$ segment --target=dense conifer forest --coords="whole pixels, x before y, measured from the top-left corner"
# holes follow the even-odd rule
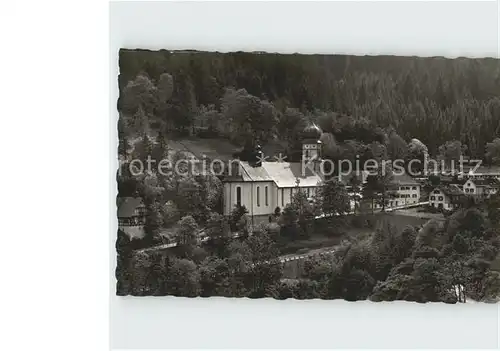
[[[233,100],[248,98],[270,118],[262,119],[268,122],[259,128],[274,131],[283,139],[287,129],[292,129],[295,116],[302,115],[318,120],[327,113],[365,118],[376,127],[391,128],[406,141],[416,137],[427,146],[431,154],[437,153],[440,146],[453,139],[467,145],[466,155],[476,158],[483,158],[486,152],[486,145],[500,135],[500,65],[498,59],[457,59],[384,56],[305,55],[281,55],[277,54],[182,52],[121,50],[119,59],[120,71],[119,83],[121,91],[140,74],[148,81],[139,84],[155,86],[165,94],[171,94],[170,103],[155,107],[155,125],[169,126],[177,131],[190,127],[200,115],[211,116],[222,113]],[[325,132],[331,131],[331,122],[322,122]],[[264,139],[273,136],[272,132],[259,135]],[[256,117],[252,127],[260,126]]]

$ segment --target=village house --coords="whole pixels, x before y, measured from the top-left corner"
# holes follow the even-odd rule
[[[463,191],[466,196],[473,196],[477,198],[483,199],[488,198],[492,195],[497,193],[500,188],[500,181],[494,178],[488,178],[484,179],[478,178],[480,179],[470,179],[465,182],[463,186]]]
[[[144,228],[146,217],[146,208],[142,199],[137,197],[121,197],[117,199],[118,228],[122,231],[131,239],[141,239],[145,236]]]
[[[410,176],[406,173],[398,173],[393,176],[387,190],[392,194],[386,197],[385,204],[385,208],[392,208],[417,204],[420,202],[421,192],[421,184],[415,179]],[[365,198],[362,207],[368,209],[372,208],[371,200]],[[376,202],[372,204],[375,209],[381,209],[382,205]]]
[[[270,216],[278,206],[281,210],[292,201],[293,195],[300,191],[304,192],[308,199],[312,199],[323,180],[318,168],[321,162],[321,143],[319,139],[322,133],[318,126],[312,125],[305,128],[302,134],[302,162],[282,162],[278,158],[276,162],[267,161],[267,156],[262,153],[260,147],[256,147],[256,159],[248,161],[233,160],[231,174],[224,178],[223,205],[223,215],[229,215],[236,205],[245,206],[254,224],[267,221]],[[302,166],[309,163],[311,167]]]
[[[488,167],[484,166],[481,166],[474,170],[475,167],[471,166],[464,166],[463,173],[462,171],[459,175],[460,178],[471,179],[495,179],[500,180],[500,166],[492,166]]]
[[[455,185],[450,185],[448,186],[441,186],[437,187],[430,193],[429,198],[429,205],[437,209],[451,210],[455,209],[459,206],[461,202],[464,197],[464,194],[459,186]]]
[[[421,185],[416,180],[405,173],[401,174],[398,173],[394,175],[391,182],[396,189],[395,192],[395,198],[390,200],[389,201],[389,207],[395,207],[416,204],[420,202],[420,197]]]

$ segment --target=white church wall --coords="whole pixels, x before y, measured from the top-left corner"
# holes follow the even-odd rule
[[[240,204],[248,209],[250,215],[265,215],[273,213],[276,206],[276,187],[274,182],[229,182],[224,184],[224,215],[229,215],[236,205],[238,198],[238,189],[240,189],[241,199]],[[266,186],[267,188],[267,203],[266,200]]]
[[[224,214],[229,215],[234,208],[237,203],[238,197],[238,188],[240,189],[241,199],[240,204],[246,207],[250,213],[251,207],[251,203],[250,199],[251,193],[251,184],[243,182],[229,182],[224,184]]]
[[[253,199],[253,215],[267,215],[273,213],[275,208],[273,195],[275,192],[275,186],[274,182],[253,182],[252,185],[253,198],[254,199],[250,198],[251,202]],[[266,187],[267,189],[267,203],[266,200]],[[246,207],[250,209],[251,207]]]

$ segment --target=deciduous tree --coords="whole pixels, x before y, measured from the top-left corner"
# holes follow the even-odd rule
[[[193,217],[188,215],[189,216],[182,217],[178,223],[177,240],[178,243],[186,247],[188,251],[193,249],[197,246],[198,238],[198,226],[196,222]]]
[[[494,164],[500,165],[500,138],[495,138],[491,143],[487,143],[486,148],[487,152],[486,153],[486,158],[492,162]]]
[[[317,189],[321,203],[321,208],[322,212],[326,215],[331,216],[343,215],[350,212],[350,207],[349,196],[345,187],[344,184],[334,179],[323,182],[321,187]]]

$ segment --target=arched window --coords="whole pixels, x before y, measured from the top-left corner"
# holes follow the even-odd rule
[[[238,206],[241,206],[241,188],[242,187],[238,186],[236,188],[236,202]]]
[[[257,202],[257,206],[260,207],[260,188],[258,185],[256,190],[257,192],[256,196]]]
[[[268,186],[265,186],[265,206],[269,206],[268,199]]]

